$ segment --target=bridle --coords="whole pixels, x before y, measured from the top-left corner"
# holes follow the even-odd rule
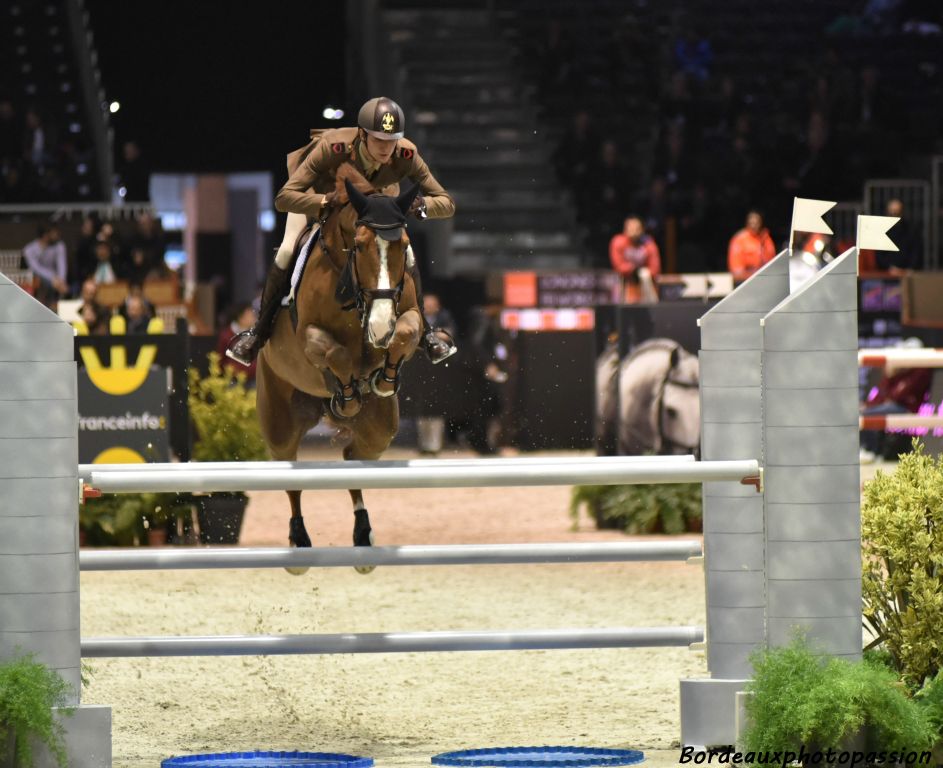
[[[341,236],[344,241],[345,247],[341,249],[346,255],[346,262],[339,280],[336,295],[343,311],[357,310],[359,322],[362,328],[366,329],[367,311],[368,305],[376,300],[389,299],[393,300],[394,315],[398,315],[399,309],[398,304],[404,289],[406,269],[404,264],[403,274],[395,287],[384,289],[377,288],[369,289],[362,287],[358,272],[356,255],[360,247],[355,243],[348,247],[342,231]],[[376,228],[370,226],[358,219],[356,226],[365,225],[376,233]]]
[[[342,311],[356,310],[361,328],[366,337],[367,308],[374,300],[392,299],[395,317],[399,314],[399,302],[404,289],[406,269],[404,264],[403,274],[395,287],[386,289],[375,288],[371,289],[363,288],[359,278],[356,255],[361,247],[355,243],[348,245],[343,229],[338,227],[343,245],[342,251],[346,256],[345,264],[341,271],[335,294]],[[367,386],[378,397],[388,397],[398,394],[401,385],[400,372],[404,359],[395,364],[390,363],[388,351],[382,365],[365,379],[352,378],[347,384],[338,381],[335,393],[330,400],[331,411],[337,417],[344,418],[341,409],[348,402],[357,401],[361,402]],[[392,385],[392,391],[384,392],[378,389],[377,384],[380,380]],[[366,226],[376,234],[378,228],[358,219],[354,226]],[[363,356],[367,351],[367,343],[365,338],[362,345]],[[386,371],[392,371],[392,377]]]

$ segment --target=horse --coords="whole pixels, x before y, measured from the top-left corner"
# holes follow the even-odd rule
[[[343,449],[344,460],[378,460],[399,429],[398,391],[402,364],[414,354],[420,338],[421,322],[414,285],[406,269],[411,252],[404,219],[418,191],[418,184],[394,198],[376,193],[353,166],[345,163],[337,170],[336,203],[318,231],[311,227],[299,238],[296,251],[307,245],[311,236],[318,239],[310,248],[309,262],[295,291],[294,312],[279,311],[271,337],[259,354],[257,369],[257,407],[262,433],[274,460],[296,460],[301,440],[306,433],[325,418],[349,438]],[[370,547],[375,540],[361,489],[349,489],[354,515],[353,545]],[[295,547],[311,547],[301,510],[301,490],[286,490],[290,502],[289,543]],[[373,567],[357,568],[367,574]],[[288,569],[297,574],[308,569]]]
[[[698,359],[673,340],[658,337],[640,344],[619,363],[614,344],[608,345],[597,361],[596,373],[597,379],[596,436],[604,445],[614,431],[617,436],[617,452],[624,455],[699,453],[700,430],[699,375]]]

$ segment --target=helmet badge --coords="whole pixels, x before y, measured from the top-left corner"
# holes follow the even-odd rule
[[[392,113],[387,112],[383,116],[381,120],[381,126],[384,132],[389,133],[393,133],[395,121],[394,117]]]

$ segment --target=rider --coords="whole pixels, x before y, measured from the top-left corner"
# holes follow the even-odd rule
[[[239,334],[226,349],[228,356],[246,365],[250,364],[269,337],[278,308],[289,287],[291,261],[296,240],[311,218],[322,222],[336,205],[335,174],[341,163],[350,162],[380,192],[408,177],[420,185],[420,191],[409,211],[419,218],[449,218],[455,213],[454,201],[434,177],[413,143],[404,138],[405,117],[399,105],[388,97],[377,97],[366,102],[359,111],[357,128],[344,128],[312,132],[312,142],[288,156],[289,178],[274,200],[277,210],[288,213],[285,235],[270,269],[263,290],[258,320],[252,328]],[[455,346],[443,339],[440,332],[429,325],[422,311],[423,305],[421,284],[414,259],[410,259],[409,273],[416,287],[418,307],[423,319],[422,345],[434,364],[441,362],[456,352]]]

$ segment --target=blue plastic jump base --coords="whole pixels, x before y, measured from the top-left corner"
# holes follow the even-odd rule
[[[516,747],[481,749],[458,751],[440,754],[432,758],[432,765],[449,766],[474,766],[484,768],[587,768],[591,766],[626,766],[643,762],[644,756],[641,751],[612,749],[573,747],[546,747]]]
[[[161,768],[346,768],[373,768],[374,759],[341,754],[313,752],[257,751],[195,755],[174,757],[161,761]]]

